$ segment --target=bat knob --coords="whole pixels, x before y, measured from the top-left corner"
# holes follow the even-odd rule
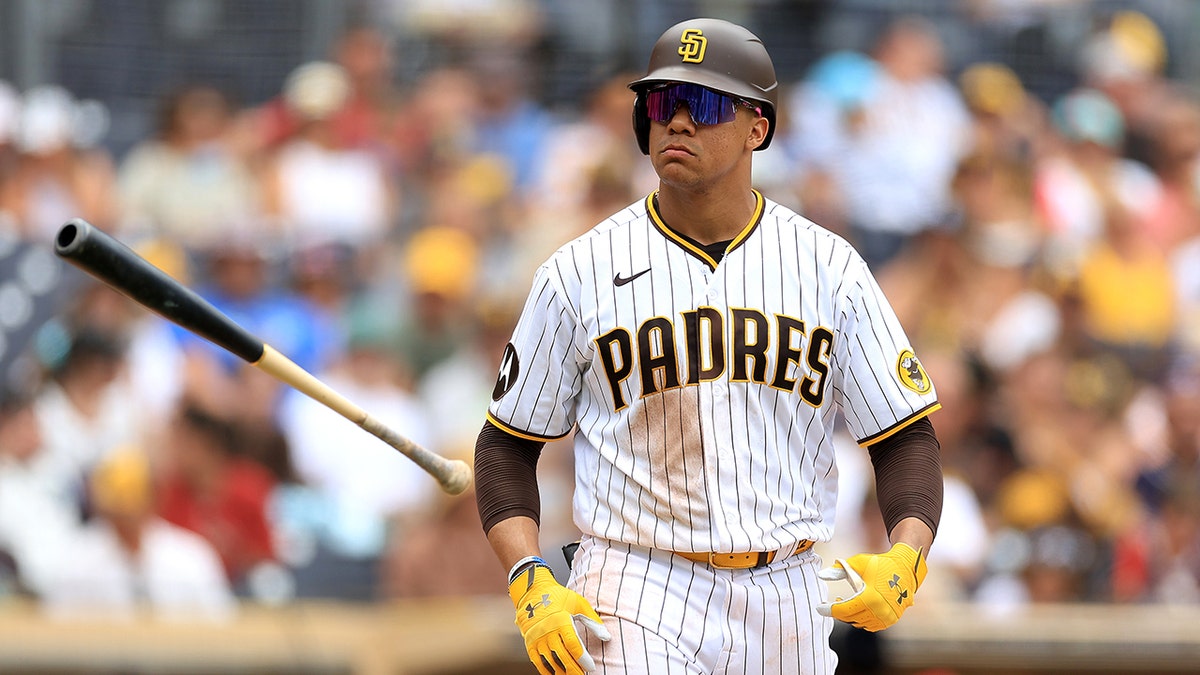
[[[471,484],[473,477],[471,468],[464,462],[460,460],[454,460],[449,463],[448,470],[440,480],[441,486],[446,493],[452,495],[458,495],[465,491]]]

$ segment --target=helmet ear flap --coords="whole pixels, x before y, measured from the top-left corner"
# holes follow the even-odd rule
[[[649,138],[650,122],[647,110],[645,96],[644,92],[638,92],[635,99],[632,115],[632,122],[639,148],[644,155],[649,155]]]

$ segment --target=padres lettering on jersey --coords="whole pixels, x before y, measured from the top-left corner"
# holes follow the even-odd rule
[[[938,408],[935,393],[895,316],[861,258],[844,240],[755,192],[759,207],[719,263],[670,229],[655,210],[653,195],[627,208],[556,252],[540,269],[503,361],[488,418],[518,436],[539,439],[561,438],[577,426],[575,522],[584,533],[653,548],[708,551],[770,550],[800,539],[829,539],[837,491],[832,436],[839,413],[860,444],[877,441]]]
[[[791,392],[796,390],[797,378],[788,374],[792,367],[806,365],[809,370],[800,380],[800,395],[809,405],[820,406],[824,398],[824,386],[829,370],[828,359],[834,334],[828,329],[820,326],[807,335],[804,320],[778,315],[769,318],[756,309],[732,308],[728,317],[720,309],[708,306],[679,313],[683,324],[677,329],[676,324],[661,316],[648,319],[634,331],[620,326],[596,339],[600,360],[611,391],[614,412],[627,406],[621,386],[635,371],[641,376],[633,380],[642,398],[684,385],[714,380],[726,375],[726,360],[733,364],[732,381],[758,383]],[[682,330],[687,353],[682,360],[675,352],[676,330]],[[681,382],[681,372],[687,375]],[[729,353],[724,350],[728,341]]]

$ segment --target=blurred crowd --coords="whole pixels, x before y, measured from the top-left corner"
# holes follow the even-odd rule
[[[1200,593],[1200,96],[1166,75],[1169,55],[1161,30],[1145,14],[1121,10],[1090,27],[1071,89],[1045,101],[1005,62],[979,60],[951,69],[939,30],[921,16],[893,16],[865,50],[830,50],[782,89],[777,142],[756,157],[755,182],[764,193],[851,240],[871,264],[938,388],[943,410],[934,415],[947,475],[945,509],[923,598],[981,602],[987,608],[1060,601],[1199,603]],[[102,150],[103,111],[58,86],[0,90],[0,263],[21,245],[45,248],[65,221],[78,216],[109,232],[384,423],[437,453],[469,461],[505,345],[536,267],[559,246],[655,188],[630,126],[632,72],[612,72],[567,114],[534,97],[527,53],[456,33],[447,58],[402,87],[394,75],[396,53],[385,31],[362,25],[340,34],[327,59],[297,65],[268,102],[239,104],[211,83],[184,83],[161,101],[156,132],[119,157]],[[280,605],[302,597],[367,601],[435,595],[504,595],[504,575],[482,536],[472,494],[448,497],[412,463],[345,419],[64,265],[57,283],[70,291],[29,342],[32,367],[6,379],[0,410],[0,596],[32,598],[52,612],[156,610],[227,617],[241,600]],[[839,457],[841,493],[837,539],[821,551],[829,557],[883,545],[866,452],[847,437]],[[543,539],[548,552],[572,540],[570,448],[556,442],[542,456]],[[49,272],[30,264],[0,290],[0,324],[20,312],[20,292],[37,294]]]

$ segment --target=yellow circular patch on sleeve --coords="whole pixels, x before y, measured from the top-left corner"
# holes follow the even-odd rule
[[[901,352],[897,360],[896,373],[899,379],[904,386],[920,394],[925,394],[931,391],[932,383],[919,360],[911,350],[907,349]]]

